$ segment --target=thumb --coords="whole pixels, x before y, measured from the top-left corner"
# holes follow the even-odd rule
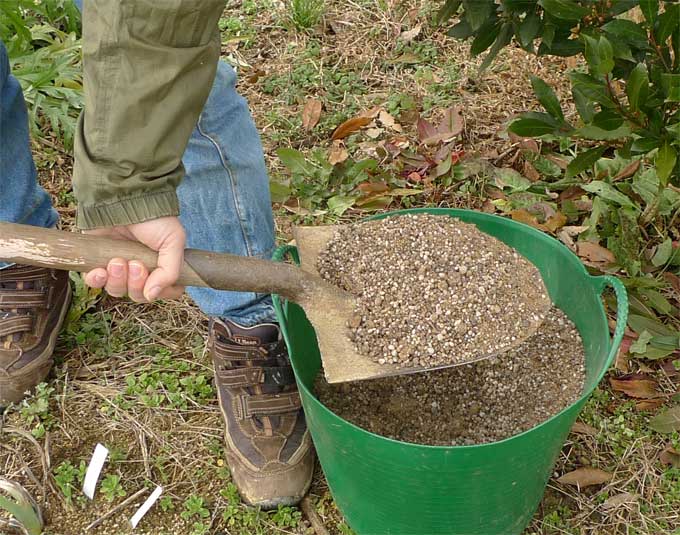
[[[185,241],[182,233],[178,233],[174,232],[166,237],[158,249],[158,253],[157,268],[149,275],[144,288],[144,296],[148,301],[152,301],[159,297],[165,289],[174,286],[178,279],[183,261],[184,249]]]

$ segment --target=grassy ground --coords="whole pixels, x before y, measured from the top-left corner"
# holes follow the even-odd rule
[[[161,484],[167,489],[162,500],[136,533],[220,533],[237,534],[314,533],[307,517],[294,507],[264,514],[241,506],[223,460],[222,430],[208,358],[204,350],[205,320],[189,301],[137,306],[86,290],[75,279],[76,303],[58,348],[58,364],[50,381],[21,406],[10,409],[0,450],[0,472],[25,484],[45,507],[50,535],[75,535],[143,487]],[[422,194],[395,198],[392,204],[458,206],[496,210],[485,192],[489,167],[514,164],[518,145],[504,134],[504,124],[518,112],[534,107],[528,77],[532,73],[554,82],[563,97],[566,91],[557,75],[567,67],[562,61],[531,57],[519,50],[506,51],[484,77],[477,76],[477,61],[470,59],[466,48],[431,27],[432,3],[402,5],[392,0],[340,0],[328,5],[319,24],[304,8],[315,3],[299,2],[295,12],[271,0],[245,0],[227,9],[221,24],[224,57],[240,66],[240,91],[248,98],[262,135],[277,197],[281,202],[296,189],[275,150],[289,146],[307,155],[332,150],[331,133],[341,122],[379,105],[395,119],[396,127],[379,120],[366,131],[351,134],[337,150],[347,150],[348,161],[359,161],[380,152],[381,142],[415,145],[417,114],[436,123],[450,106],[459,105],[466,125],[451,150],[464,150],[471,163],[453,179],[428,184],[403,182],[406,187],[423,189]],[[565,444],[542,503],[526,534],[680,534],[680,468],[662,462],[659,456],[668,445],[680,451],[679,434],[661,435],[649,429],[649,416],[658,411],[658,403],[639,404],[603,383],[586,407],[580,425]],[[320,179],[301,201],[296,195],[275,206],[280,239],[287,240],[292,223],[354,220],[366,214],[355,206],[341,214],[326,207],[333,185]],[[42,181],[53,195],[66,227],[73,225],[74,201],[69,182],[71,159],[57,139],[33,146]],[[104,489],[91,504],[80,497],[83,469],[98,441],[107,445],[113,454],[105,472]],[[310,500],[330,534],[352,533],[336,508],[318,469]],[[609,482],[582,488],[557,482],[560,475],[582,467],[596,467],[613,475]],[[678,390],[678,376],[631,360],[627,365],[632,372],[643,370],[657,381],[659,390],[669,396]],[[135,507],[124,507],[94,531],[106,534],[128,533],[125,522]],[[313,129],[303,129],[303,110],[308,99],[318,100],[324,107]],[[49,465],[52,476],[45,479],[40,462]],[[312,18],[310,30],[295,28]],[[387,171],[398,174],[402,169],[388,166]],[[30,431],[36,443],[19,431]]]

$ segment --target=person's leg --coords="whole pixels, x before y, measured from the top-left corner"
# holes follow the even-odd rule
[[[181,219],[186,229],[189,247],[246,256],[270,258],[274,248],[274,230],[268,179],[259,135],[250,115],[246,101],[235,91],[236,75],[233,68],[220,61],[213,87],[183,157],[186,175],[178,189]],[[188,292],[205,314],[233,320],[242,325],[250,326],[275,319],[274,310],[269,296],[250,293],[225,292],[202,288],[189,288]]]
[[[215,382],[225,425],[225,452],[234,481],[246,503],[266,508],[295,504],[303,497],[310,485],[314,464],[314,454],[284,342],[276,322],[270,296],[190,288],[189,292],[204,313],[211,316],[209,346],[215,369]],[[187,232],[189,246],[245,256],[271,257],[274,246],[274,230],[267,176],[261,143],[246,102],[235,90],[236,76],[230,65],[220,62],[212,90],[183,157],[186,175],[178,190],[181,218]]]
[[[53,364],[52,355],[58,333],[69,306],[70,294],[67,272],[17,265],[0,264],[0,414],[7,404],[21,400],[26,392],[44,379]],[[31,156],[26,108],[20,85],[11,74],[5,45],[0,41],[0,220],[50,228],[57,223],[57,213],[52,207],[49,195],[37,184],[37,173]]]
[[[20,84],[11,74],[9,62],[5,45],[0,41],[0,220],[44,227],[54,227],[58,218],[57,212],[53,209],[49,196],[38,184],[36,171],[30,149],[27,112]]]

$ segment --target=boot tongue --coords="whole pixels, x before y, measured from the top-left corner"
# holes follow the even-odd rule
[[[238,344],[246,346],[254,346],[278,342],[280,335],[279,327],[275,324],[271,323],[266,323],[250,327],[244,327],[236,323],[225,319],[224,323],[229,333],[231,339]]]

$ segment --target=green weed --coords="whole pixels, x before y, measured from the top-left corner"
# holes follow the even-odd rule
[[[102,481],[100,488],[102,494],[106,500],[106,501],[110,503],[114,501],[118,498],[126,496],[127,494],[121,483],[121,476],[112,474],[108,474]]]
[[[78,467],[74,466],[70,461],[64,461],[54,469],[54,480],[68,503],[72,503],[74,493],[82,486],[87,468],[86,462],[81,461]]]
[[[56,390],[46,383],[40,383],[36,388],[34,394],[30,397],[23,400],[20,406],[20,415],[23,421],[30,427],[32,427],[31,433],[36,438],[42,438],[47,430],[51,429],[54,424],[55,420],[54,416],[50,413],[49,403],[52,395]]]
[[[325,4],[323,0],[289,0],[288,6],[289,16],[290,20],[295,28],[302,31],[311,29],[319,23],[325,11]]]

